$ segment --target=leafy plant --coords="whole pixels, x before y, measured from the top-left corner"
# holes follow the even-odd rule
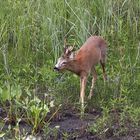
[[[34,134],[35,132],[45,124],[45,120],[44,120],[47,115],[50,111],[49,106],[49,104],[47,104],[43,101],[39,99],[39,98],[35,96],[34,99],[30,100],[28,99],[30,98],[26,98],[25,101],[24,103],[23,101],[23,106],[24,104],[23,108],[25,109],[27,115],[27,119],[28,123],[31,123],[33,127],[32,133]],[[51,105],[50,107],[55,107]],[[49,103],[52,104],[52,102]]]

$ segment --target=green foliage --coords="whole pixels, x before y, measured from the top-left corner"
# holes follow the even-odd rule
[[[25,99],[25,103],[23,103],[23,108],[25,109],[27,116],[27,121],[31,123],[33,125],[33,129],[32,131],[33,135],[35,131],[36,132],[44,123],[44,120],[48,112],[50,112],[48,105],[43,102],[39,98],[35,97],[33,100],[29,100],[28,98]]]
[[[140,108],[134,108],[132,105],[131,107],[126,104],[125,105],[127,106],[124,106],[120,107],[116,105],[117,108],[116,109],[112,108],[103,108],[103,112],[102,117],[99,117],[94,124],[90,125],[88,131],[93,134],[96,135],[102,139],[108,138],[112,136],[117,136],[121,137],[122,136],[133,135],[136,140],[139,136],[139,125],[140,121],[139,117],[140,113]]]
[[[14,85],[16,86],[12,85],[13,86],[6,85],[8,86],[4,89],[0,88],[0,100],[1,98],[2,102],[5,102],[7,100],[11,100],[15,98],[17,101],[19,99],[22,93],[20,85]]]

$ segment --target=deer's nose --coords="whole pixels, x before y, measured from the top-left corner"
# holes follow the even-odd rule
[[[59,71],[59,68],[55,67],[54,66],[54,70]]]

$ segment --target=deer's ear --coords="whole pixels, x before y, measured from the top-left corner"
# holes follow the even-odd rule
[[[64,46],[63,50],[64,54],[65,54],[68,48],[67,46]]]

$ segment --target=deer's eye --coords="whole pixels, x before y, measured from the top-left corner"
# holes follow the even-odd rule
[[[66,65],[67,62],[63,62],[62,65]]]

